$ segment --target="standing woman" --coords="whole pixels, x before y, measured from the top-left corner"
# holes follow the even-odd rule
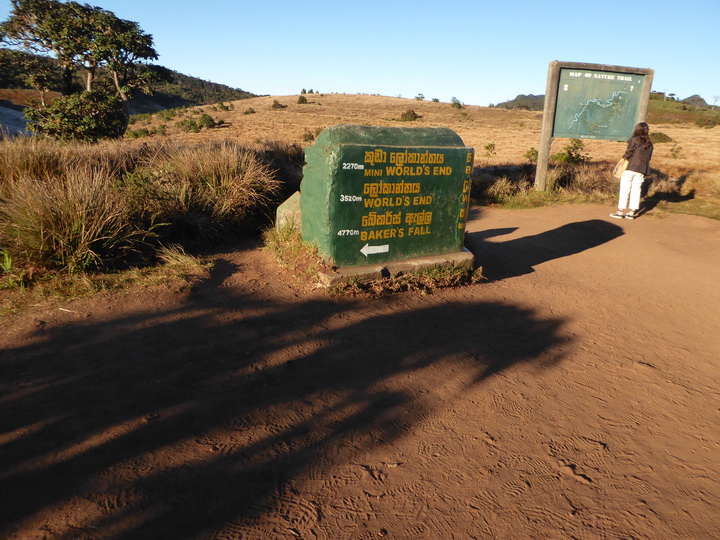
[[[649,127],[647,123],[641,122],[636,125],[631,138],[628,142],[623,158],[628,160],[628,165],[620,180],[620,188],[618,204],[618,211],[610,214],[610,217],[621,219],[635,219],[640,206],[641,189],[645,178],[649,171],[649,164],[653,151],[653,146],[649,136]]]

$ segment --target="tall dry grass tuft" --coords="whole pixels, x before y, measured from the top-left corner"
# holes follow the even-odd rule
[[[39,180],[53,177],[59,174],[63,169],[64,157],[65,152],[57,142],[43,140],[33,137],[18,136],[13,138],[8,137],[0,138],[0,196],[20,178],[31,177]]]
[[[136,246],[147,234],[133,225],[128,215],[126,202],[112,187],[113,179],[106,170],[85,166],[51,177],[37,179],[27,175],[16,178],[0,202],[0,244],[7,247],[21,258],[46,267],[64,269],[74,272],[106,267],[115,263]]]
[[[266,141],[254,147],[259,158],[271,168],[276,174],[277,178],[281,180],[282,186],[282,193],[285,198],[294,192],[299,189],[302,178],[302,171],[304,163],[304,149],[297,144],[278,141]]]
[[[561,163],[552,165],[548,170],[546,181],[546,189],[543,193],[534,189],[535,166],[526,165],[522,166],[510,165],[476,168],[473,174],[473,183],[472,196],[478,202],[488,204],[501,204],[517,208],[541,206],[547,204],[590,202],[596,203],[610,200],[616,196],[617,186],[612,178],[610,164],[602,162],[585,162],[577,164]]]
[[[246,231],[256,226],[260,214],[267,209],[281,185],[269,167],[258,158],[256,153],[231,142],[221,142],[187,146],[161,146],[145,159],[137,169],[125,178],[125,184],[135,212],[147,221],[166,224],[163,234],[171,241],[214,240],[228,230]]]

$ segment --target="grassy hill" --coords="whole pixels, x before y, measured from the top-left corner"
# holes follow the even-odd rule
[[[476,161],[491,164],[527,163],[526,152],[539,146],[542,112],[536,111],[468,106],[458,109],[447,103],[379,96],[339,94],[315,94],[305,96],[308,102],[303,104],[297,95],[257,97],[243,100],[134,117],[130,130],[146,130],[149,134],[164,125],[165,138],[184,140],[205,140],[229,138],[251,145],[260,141],[275,140],[304,146],[310,144],[322,129],[339,124],[358,124],[407,127],[448,127],[458,133],[468,145],[476,149]],[[667,159],[668,166],[676,167],[696,157],[699,161],[713,160],[720,167],[720,158],[710,142],[720,139],[720,129],[701,128],[694,123],[694,111],[673,110],[669,121],[652,124],[652,130],[664,132],[672,142],[658,143],[653,161]],[[624,148],[624,142],[584,140],[585,151],[595,160],[615,161]],[[210,116],[219,126],[194,133],[177,125],[187,119],[199,120],[203,114]],[[419,116],[414,122],[400,120],[409,109]],[[670,151],[674,146],[682,147],[681,158],[671,158]],[[553,144],[553,151],[568,143],[566,139],[557,139]]]

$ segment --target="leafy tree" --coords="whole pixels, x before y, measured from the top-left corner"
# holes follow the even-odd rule
[[[27,50],[42,54],[53,54],[63,72],[63,81],[61,92],[65,95],[72,93],[72,73],[79,68],[84,68],[87,72],[85,91],[92,91],[98,68],[105,66],[111,74],[118,96],[124,101],[128,100],[127,91],[129,86],[135,85],[144,77],[137,69],[138,65],[158,57],[153,47],[152,36],[142,31],[137,23],[117,18],[111,11],[72,1],[64,3],[57,0],[10,0],[13,7],[10,18],[0,26],[4,41]]]
[[[82,6],[75,3],[64,4],[56,0],[11,0],[12,10],[10,18],[0,26],[4,41],[32,52],[43,54],[53,53],[62,72],[62,83],[61,92],[66,95],[71,93],[73,73],[77,66],[74,60],[88,44],[88,33],[85,25],[87,21],[86,14],[78,13],[76,6],[82,11]]]
[[[145,62],[158,58],[153,46],[152,36],[142,31],[137,23],[120,19],[111,12],[101,8],[75,2],[62,2],[58,0],[11,0],[12,9],[10,18],[0,25],[0,34],[5,42],[32,52],[51,55],[55,58],[61,71],[61,92],[65,97],[76,92],[73,86],[73,74],[79,69],[84,69],[86,73],[84,89],[89,95],[98,90],[103,94],[114,94],[125,110],[126,130],[131,90],[136,88],[149,93],[154,74],[152,70],[146,69]],[[66,109],[60,104],[51,111],[31,115],[38,130],[49,134],[59,129],[57,114]],[[94,95],[86,97],[95,109],[104,105],[109,109],[99,114],[99,118],[113,119],[107,126],[108,137],[115,136],[116,102],[107,96],[103,100]],[[111,76],[113,90],[94,87],[99,68],[104,68]],[[47,73],[36,73],[27,81],[42,92],[47,89],[49,79]],[[67,135],[77,139],[78,124],[74,120],[69,122]],[[52,128],[42,129],[42,122],[51,119]],[[96,139],[97,133],[93,127],[89,139]]]

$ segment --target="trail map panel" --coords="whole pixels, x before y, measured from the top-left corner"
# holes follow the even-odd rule
[[[619,141],[629,139],[637,122],[646,79],[645,75],[639,74],[567,68],[560,68],[553,132],[553,137],[570,138],[601,139]]]

